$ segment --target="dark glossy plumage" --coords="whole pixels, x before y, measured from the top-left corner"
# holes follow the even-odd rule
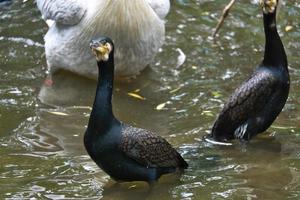
[[[287,64],[287,59],[284,48],[276,28],[276,10],[272,13],[263,13],[266,42],[264,58],[262,62],[258,67],[251,77],[238,88],[234,92],[219,115],[212,129],[212,137],[218,141],[224,141],[236,138],[247,141],[257,134],[266,131],[279,114],[284,106],[289,94],[289,76]]]
[[[100,38],[99,40],[92,42],[91,47],[95,49],[99,44],[105,44],[109,43],[112,47],[112,50],[109,54],[108,61],[98,60],[99,76],[96,95],[88,126],[84,138],[84,143],[87,151],[91,157],[97,164],[102,169],[114,179],[118,181],[143,181],[152,182],[157,180],[162,174],[174,172],[178,169],[185,169],[188,165],[176,150],[163,138],[149,131],[124,124],[115,118],[112,111],[111,98],[112,94],[114,70],[113,45],[112,41],[108,38]],[[99,54],[96,55],[105,59],[105,56]]]
[[[144,166],[151,167],[177,167],[186,168],[187,164],[176,150],[163,138],[156,135],[150,131],[134,127],[127,125],[122,125],[122,139],[120,147],[125,154],[129,157],[135,160]]]

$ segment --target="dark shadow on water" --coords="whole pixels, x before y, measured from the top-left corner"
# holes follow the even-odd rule
[[[65,71],[61,71],[53,76],[53,85],[49,86],[42,84],[38,97],[40,101],[39,105],[36,111],[37,117],[37,128],[35,128],[36,134],[42,136],[39,138],[44,138],[43,136],[50,136],[57,139],[50,139],[55,142],[56,146],[60,146],[67,152],[74,154],[85,152],[83,147],[82,140],[85,129],[89,116],[94,98],[97,81],[88,79],[71,74]],[[157,81],[151,78],[155,72],[149,69],[136,78],[117,80],[115,84],[113,100],[113,106],[114,112],[118,119],[135,126],[155,131],[160,135],[169,134],[167,123],[169,112],[158,112],[153,108],[160,102],[163,95],[154,91],[160,86]],[[143,100],[134,98],[128,95],[129,92],[135,92],[147,99]],[[36,144],[41,142],[37,141]]]
[[[113,100],[113,109],[116,116],[121,120],[130,124],[139,125],[143,128],[167,132],[167,127],[163,124],[167,124],[169,112],[159,112],[155,111],[155,107],[160,103],[164,101],[164,94],[158,91],[161,85],[155,78],[155,72],[150,69],[142,71],[145,72],[135,78],[116,80],[114,85]],[[88,108],[91,109],[94,98],[97,82],[94,80],[87,79],[64,71],[61,71],[53,76],[53,85],[49,87],[44,84],[42,84],[38,97],[42,104],[51,106],[55,108],[65,108],[77,106]],[[146,99],[143,100],[129,95],[128,93],[135,93]],[[154,122],[156,126],[152,126]]]
[[[176,174],[170,174],[162,176],[159,181],[151,185],[150,185],[145,182],[131,182],[117,183],[111,180],[104,186],[102,196],[103,194],[103,199],[107,200],[120,199],[130,200],[151,199],[158,199],[161,197],[167,197],[171,198],[172,196],[171,191],[177,186],[182,184],[180,178],[183,174],[174,173]]]
[[[85,78],[69,72],[60,70],[52,76],[53,84],[52,86],[48,86],[44,84],[42,84],[38,97],[41,102],[47,105],[56,106],[65,106],[85,104],[91,104],[92,97],[95,95],[95,91],[97,83],[96,80],[90,79]],[[114,85],[114,95],[122,94],[133,91],[138,89],[146,95],[150,98],[156,95],[153,95],[153,91],[157,90],[160,86],[159,81],[155,80],[155,72],[151,68],[147,68],[143,73],[137,76],[129,78],[123,77],[115,78]]]

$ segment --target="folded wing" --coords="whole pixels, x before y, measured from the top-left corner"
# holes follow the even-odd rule
[[[120,147],[123,152],[129,157],[135,160],[139,163],[147,167],[172,167],[187,168],[187,164],[180,155],[166,140],[161,137],[156,135],[149,131],[142,129],[124,125],[122,129],[122,141]]]
[[[59,24],[70,25],[74,25],[78,24],[84,15],[86,11],[86,7],[85,6],[84,1],[78,0],[37,0],[37,6],[41,12],[44,20],[46,21],[48,20],[52,20],[57,23]]]

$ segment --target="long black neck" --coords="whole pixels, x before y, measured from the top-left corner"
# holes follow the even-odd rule
[[[265,47],[265,51],[263,63],[264,66],[279,67],[283,67],[287,69],[287,59],[283,45],[279,35],[277,31],[276,22],[276,9],[273,13],[263,14],[264,26],[265,36],[266,40]]]
[[[113,85],[114,75],[114,60],[113,53],[112,51],[110,55],[108,61],[98,61],[97,63],[99,72],[98,81],[95,98],[91,114],[88,126],[88,128],[99,131],[104,131],[112,125],[112,123],[115,119],[114,115],[113,115],[111,99],[112,100]]]

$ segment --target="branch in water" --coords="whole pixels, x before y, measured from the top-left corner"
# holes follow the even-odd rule
[[[229,12],[236,0],[231,0],[225,7],[223,10],[223,12],[221,18],[220,18],[218,23],[212,36],[214,38],[215,38],[220,29],[224,22],[226,17],[228,16]]]

